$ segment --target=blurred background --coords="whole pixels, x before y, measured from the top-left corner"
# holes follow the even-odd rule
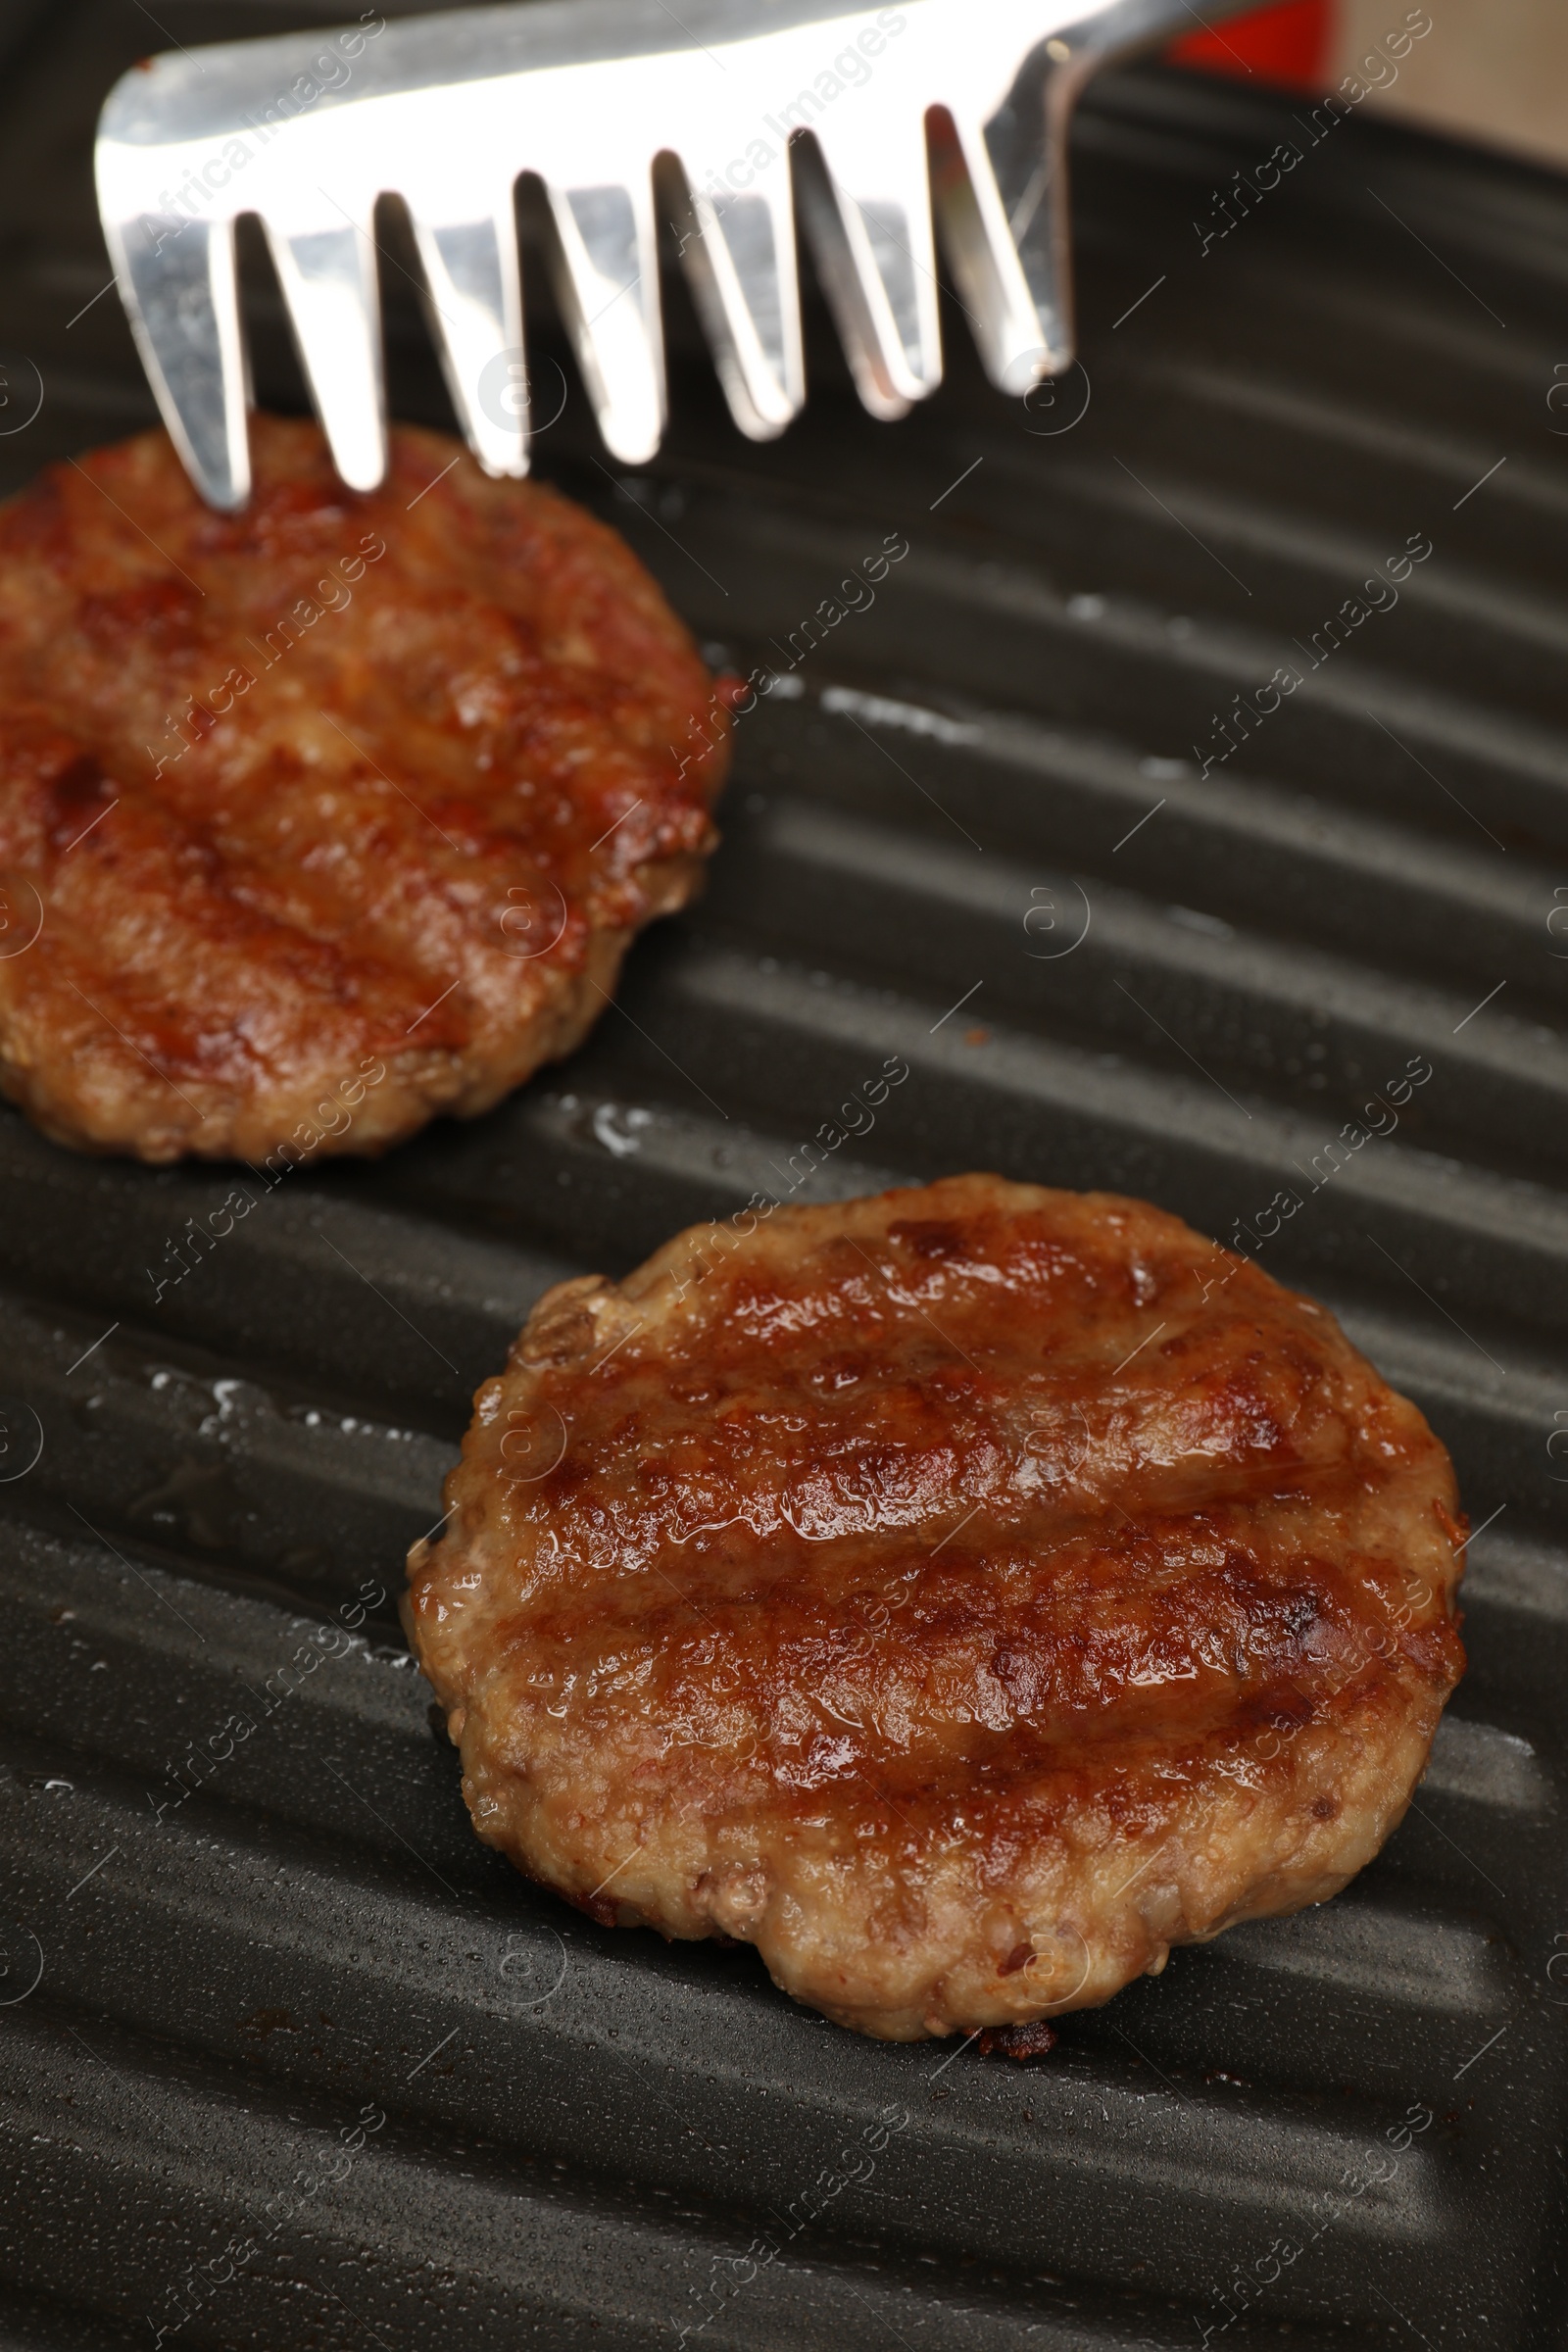
[[[1432,29],[1399,64],[1397,79],[1369,100],[1376,108],[1425,126],[1476,139],[1561,166],[1568,165],[1568,7],[1563,0],[1434,0],[1418,13],[1431,18]],[[1180,55],[1207,71],[1258,77],[1309,89],[1333,88],[1407,20],[1402,0],[1287,0],[1180,44]]]

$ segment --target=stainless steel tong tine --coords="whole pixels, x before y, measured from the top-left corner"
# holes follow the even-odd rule
[[[95,170],[105,233],[128,317],[168,427],[201,496],[222,511],[249,499],[248,377],[236,280],[233,224],[244,214],[263,222],[315,403],[342,479],[364,491],[381,482],[389,459],[373,212],[383,193],[406,201],[446,376],[468,446],[493,475],[527,471],[530,422],[514,193],[523,173],[541,182],[553,220],[557,289],[606,445],[625,464],[650,460],[667,420],[657,250],[661,205],[671,223],[736,424],[758,440],[781,433],[806,398],[795,235],[805,229],[862,401],[877,417],[897,418],[942,377],[934,210],[953,282],[992,380],[1015,395],[1065,367],[1072,351],[1065,176],[1066,124],[1083,82],[1108,55],[1194,24],[1184,0],[917,0],[849,12],[803,0],[527,0],[385,23],[373,10],[341,30],[257,39],[157,56],[122,77],[101,113]],[[1211,0],[1208,16],[1232,14],[1245,0]]]

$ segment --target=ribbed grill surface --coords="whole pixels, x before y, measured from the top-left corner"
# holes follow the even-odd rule
[[[1568,188],[1525,171],[1349,121],[1317,134],[1307,106],[1146,70],[1104,81],[1083,114],[1074,156],[1089,404],[1007,406],[981,386],[956,311],[949,387],[897,429],[864,418],[824,341],[808,417],[766,450],[740,443],[677,316],[676,430],[661,465],[635,481],[603,463],[575,389],[541,468],[619,524],[719,659],[785,669],[806,621],[891,534],[909,551],[743,724],[710,892],[645,944],[587,1051],[474,1127],[443,1126],[378,1166],[301,1168],[154,1300],[180,1238],[231,1192],[230,1171],[156,1173],[70,1156],[0,1113],[0,1348],[12,1474],[0,1490],[1,2336],[7,2346],[498,2346],[909,2347],[1561,2346],[1568,1881],[1563,1826],[1567,1477],[1568,736],[1564,729],[1568,416],[1548,407],[1568,287]],[[751,1956],[599,1931],[479,1848],[391,1611],[405,1545],[432,1522],[469,1399],[543,1286],[573,1271],[623,1271],[679,1225],[766,1192],[820,1199],[964,1168],[1146,1194],[1322,1297],[1452,1446],[1477,1535],[1466,1591],[1471,1663],[1413,1811],[1379,1862],[1332,1906],[1182,1954],[1025,2069],[946,2047],[873,2047],[792,2008]],[[42,416],[0,444],[0,482],[152,416],[107,273],[92,216],[87,149],[98,99],[139,50],[314,21],[298,8],[95,0],[38,17],[7,62],[0,110],[0,336],[44,371]],[[870,1134],[810,1171],[809,1140],[891,1053],[911,1066]],[[411,296],[390,265],[394,382],[402,414],[444,415]],[[1313,638],[1413,535],[1433,552],[1314,668]],[[1195,223],[1285,140],[1303,160],[1204,254]],[[1293,662],[1305,682],[1205,775],[1216,718]],[[1348,1149],[1342,1131],[1413,1061],[1431,1066],[1392,1132]],[[259,397],[299,403],[266,283],[256,293]]]

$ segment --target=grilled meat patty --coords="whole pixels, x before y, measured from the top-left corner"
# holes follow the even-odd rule
[[[344,489],[313,423],[256,417],[254,502],[233,517],[204,508],[162,432],[53,467],[0,511],[0,1086],[60,1142],[154,1159],[380,1151],[441,1110],[475,1114],[582,1037],[605,1004],[635,931],[690,896],[714,838],[708,813],[727,761],[727,716],[682,624],[616,534],[545,487],[488,479],[451,438],[400,428],[386,485],[368,497]]]
[[[754,1941],[780,1986],[842,2023],[890,2040],[1013,2025],[1105,1999],[1179,1943],[1329,1897],[1374,1855],[1403,1813],[1463,1661],[1453,1611],[1464,1529],[1446,1450],[1316,1305],[1146,1202],[967,1177],[828,1206],[754,1210],[678,1236],[619,1286],[590,1277],[550,1291],[475,1406],[441,1539],[411,1553],[409,1630],[462,1752],[465,1791],[480,1836],[602,1921]]]

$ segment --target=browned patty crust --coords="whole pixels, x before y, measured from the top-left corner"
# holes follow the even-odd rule
[[[889,2039],[1011,2025],[1106,1998],[1180,1943],[1327,1897],[1372,1857],[1403,1813],[1463,1661],[1453,1608],[1463,1531],[1449,1459],[1416,1409],[1387,1387],[1322,1309],[1147,1203],[974,1177],[684,1232],[619,1286],[587,1278],[545,1296],[499,1377],[479,1390],[442,1539],[411,1553],[410,1631],[462,1752],[466,1794],[480,1836],[604,1921],[755,1941],[780,1986],[843,2023]]]
[[[579,1040],[603,1007],[635,931],[690,896],[714,838],[708,814],[727,762],[727,718],[689,636],[615,533],[539,484],[489,480],[450,437],[400,427],[383,489],[364,497],[343,488],[314,423],[255,417],[256,495],[245,514],[220,516],[202,505],[161,431],[54,466],[0,510],[0,1087],[59,1142],[166,1161],[187,1153],[259,1159],[281,1147],[375,1152],[444,1110],[472,1115]]]

